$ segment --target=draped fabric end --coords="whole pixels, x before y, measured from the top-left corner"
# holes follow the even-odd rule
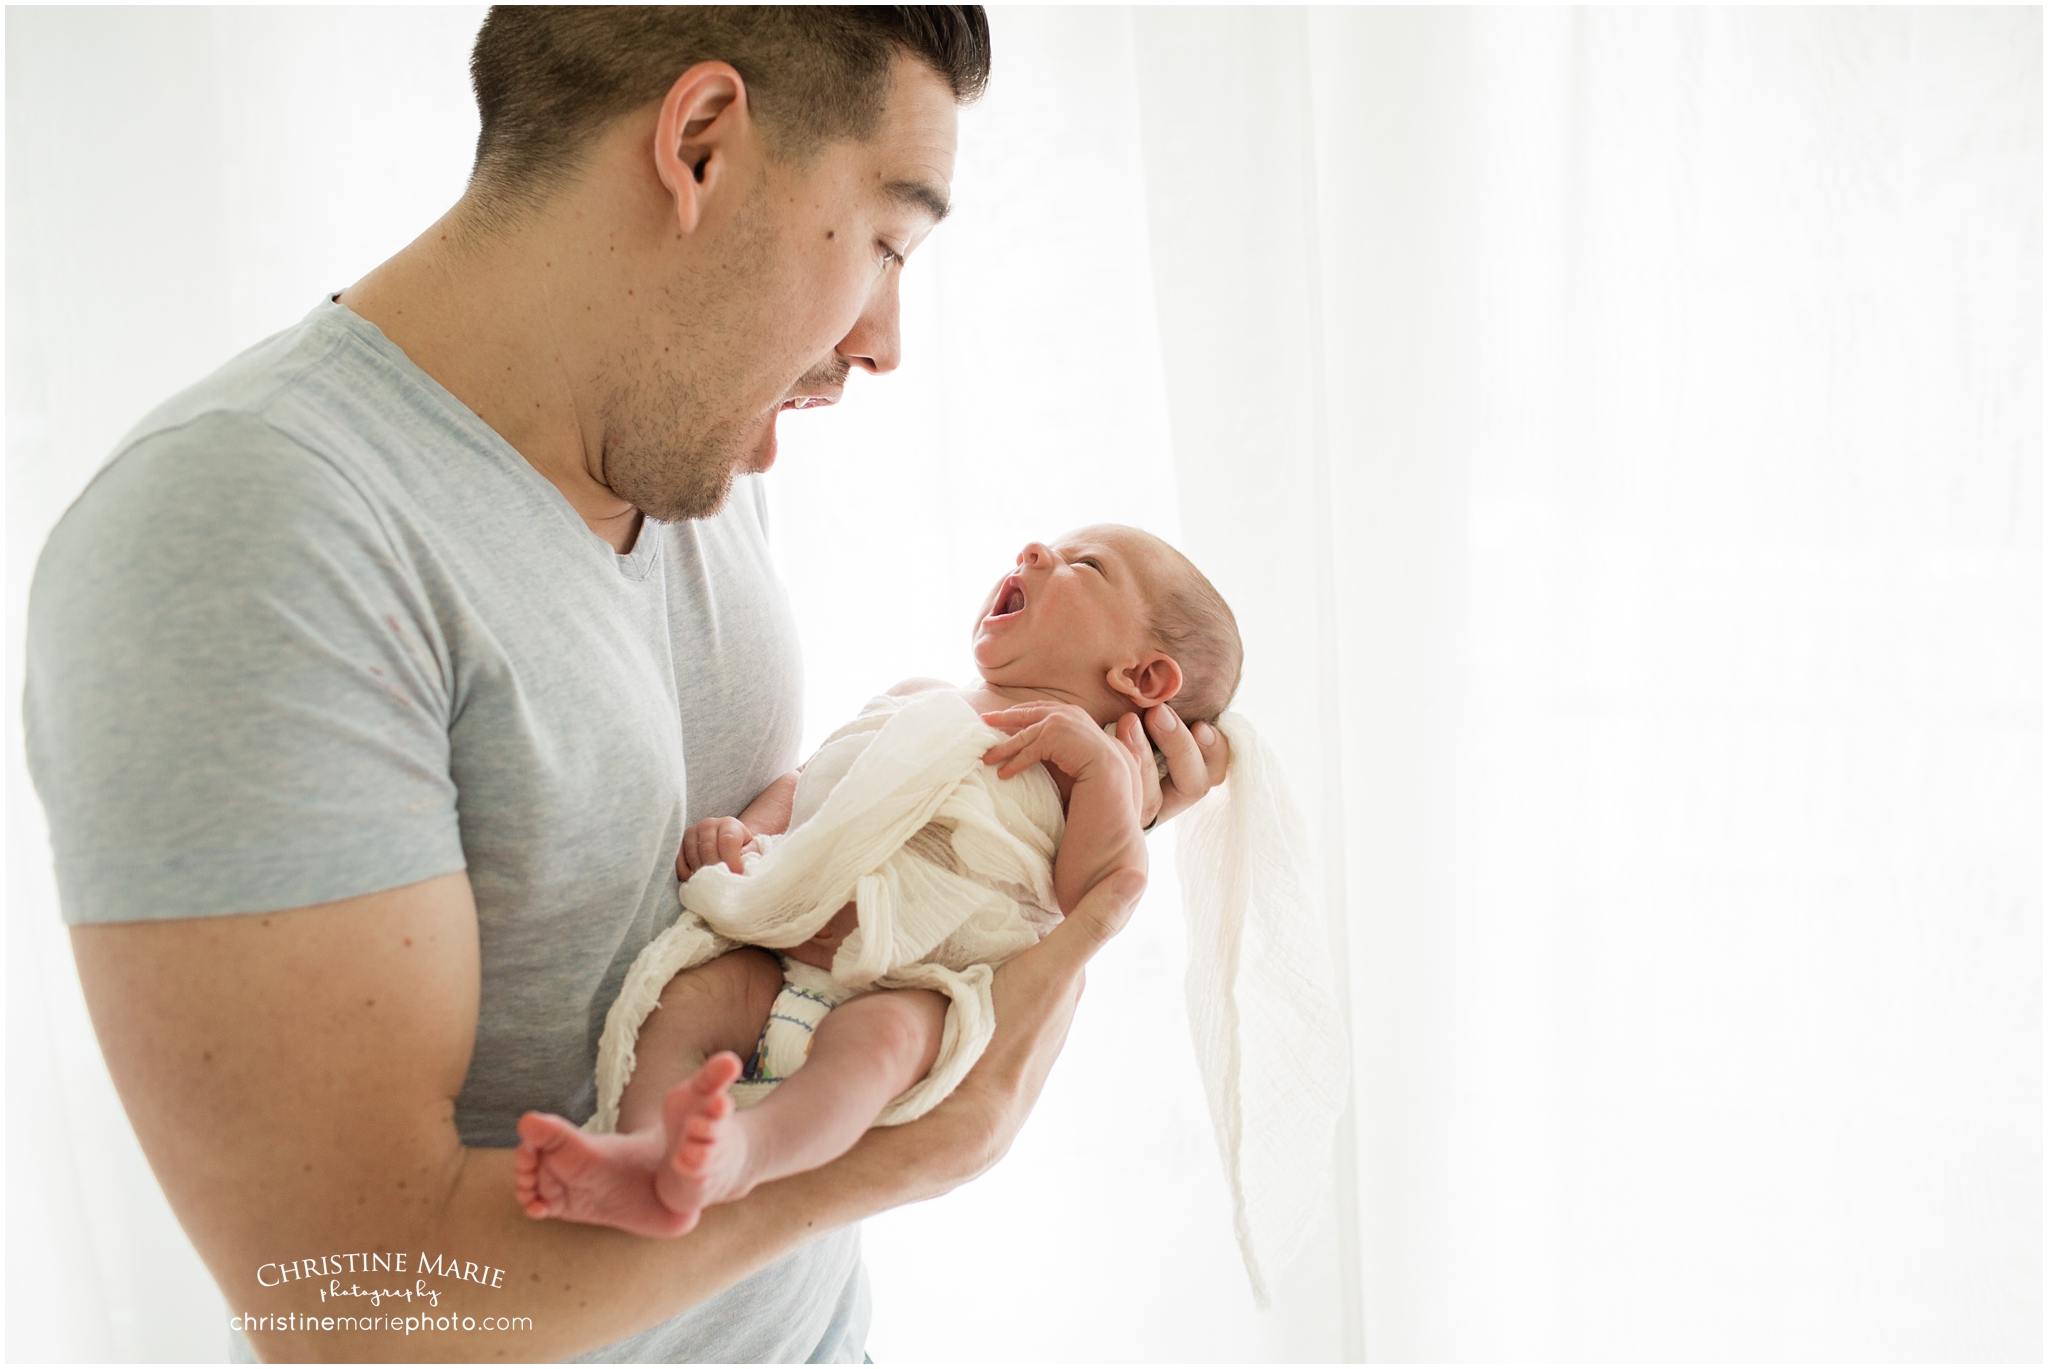
[[[1338,1120],[1349,1094],[1349,1048],[1334,992],[1334,967],[1319,901],[1311,895],[1313,859],[1302,820],[1275,755],[1242,714],[1226,713],[1217,724],[1232,747],[1229,779],[1180,820],[1178,860],[1188,935],[1187,1006],[1199,1066],[1230,1187],[1236,1235],[1256,1301],[1263,1310],[1271,1302],[1267,1285],[1291,1263],[1329,1194]]]

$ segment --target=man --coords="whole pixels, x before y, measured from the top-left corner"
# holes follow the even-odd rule
[[[82,981],[114,1079],[157,1176],[254,1348],[270,1358],[860,1359],[867,1313],[853,1224],[871,1212],[949,1190],[1003,1154],[1058,1052],[1089,953],[1120,926],[1143,875],[1122,870],[997,980],[999,1033],[979,1068],[947,1104],[912,1126],[875,1132],[833,1166],[766,1186],[670,1243],[525,1218],[512,1199],[512,1122],[529,1107],[585,1116],[601,1018],[631,957],[675,912],[674,858],[689,822],[738,809],[795,759],[797,682],[790,622],[766,554],[756,474],[772,464],[778,413],[839,399],[849,370],[896,367],[896,276],[948,206],[957,106],[987,78],[987,30],[979,10],[493,10],[472,59],[483,126],[471,188],[443,220],[371,275],[143,421],[52,536],[33,587],[25,714]],[[1160,710],[1145,722],[1173,769],[1162,815],[1200,796],[1224,761]]]

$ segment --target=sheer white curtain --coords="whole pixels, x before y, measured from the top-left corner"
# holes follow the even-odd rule
[[[1186,547],[1233,599],[1252,639],[1245,702],[1290,729],[1343,904],[1354,1028],[1364,1349],[1385,1359],[2002,1359],[2040,1356],[2040,23],[2038,10],[1139,10],[1135,19],[1154,266]]]
[[[905,276],[905,369],[785,425],[774,534],[804,632],[811,739],[900,676],[964,674],[967,619],[1018,543],[1096,518],[1142,523],[1181,543],[1234,602],[1250,648],[1242,703],[1281,749],[1325,858],[1318,872],[1356,1036],[1355,1108],[1326,1225],[1261,1317],[1246,1295],[1184,1024],[1170,837],[1134,927],[1099,959],[1067,1053],[1011,1157],[961,1193],[869,1223],[877,1359],[2020,1358],[2040,1356],[2040,39],[2038,11],[996,10],[992,91],[963,117],[956,213]],[[17,700],[25,576],[49,526],[134,417],[397,248],[459,193],[474,130],[462,65],[479,10],[15,11],[8,16],[8,698]],[[86,1027],[8,704],[8,1351],[11,1358],[215,1358],[224,1344],[219,1301],[142,1165]]]

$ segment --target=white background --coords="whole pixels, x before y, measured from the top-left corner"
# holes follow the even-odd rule
[[[842,408],[789,417],[772,490],[776,544],[804,632],[810,739],[901,676],[963,676],[969,615],[1020,542],[1098,518],[1140,523],[1182,544],[1234,603],[1250,650],[1242,704],[1281,748],[1309,814],[1355,1031],[1355,1097],[1327,1225],[1262,1317],[1245,1294],[1181,1013],[1170,837],[1134,927],[1098,961],[1069,1049],[1010,1159],[967,1191],[868,1223],[876,1359],[2023,1359],[2040,1357],[2040,28],[2038,11],[1386,11],[997,10],[995,83],[963,120],[955,213],[906,273],[904,370],[855,382]],[[40,815],[20,764],[19,649],[28,572],[49,526],[136,417],[399,248],[461,193],[475,127],[463,66],[480,10],[12,10],[7,21],[8,1354],[12,1358],[218,1358],[220,1301],[156,1192],[98,1062],[54,904]]]

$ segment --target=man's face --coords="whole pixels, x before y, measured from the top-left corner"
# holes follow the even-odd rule
[[[611,369],[612,391],[605,412],[604,478],[612,491],[663,522],[707,516],[721,507],[734,475],[767,470],[776,456],[776,420],[783,411],[836,403],[853,368],[879,374],[895,369],[900,359],[898,288],[904,261],[934,228],[948,205],[957,134],[957,108],[946,83],[920,62],[901,56],[878,132],[866,142],[836,141],[800,165],[770,160],[728,227],[715,267],[701,277],[685,315],[672,319],[670,337],[658,347],[642,342]]]

